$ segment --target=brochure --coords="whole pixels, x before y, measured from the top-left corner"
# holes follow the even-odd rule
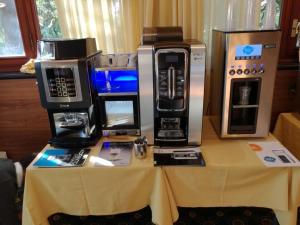
[[[45,150],[39,158],[33,165],[33,166],[38,167],[71,167],[82,166],[85,162],[87,158],[90,151],[90,149],[86,148],[82,149],[49,149]]]
[[[250,142],[248,143],[251,149],[255,152],[259,159],[263,162],[265,166],[270,167],[296,167],[300,166],[300,161],[282,145],[279,142],[275,141],[262,141],[260,142]]]
[[[97,159],[95,161],[95,166],[126,166],[130,164],[133,146],[133,142],[110,142],[106,141],[108,142],[103,142],[102,146]]]
[[[154,165],[156,166],[169,165],[176,165],[197,166],[205,166],[205,162],[200,149],[199,147],[192,147],[174,148],[170,148],[154,147]]]

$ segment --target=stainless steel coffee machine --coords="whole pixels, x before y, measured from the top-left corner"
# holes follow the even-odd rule
[[[242,137],[264,137],[268,135],[271,115],[273,93],[278,57],[280,46],[281,32],[277,30],[267,31],[239,31],[230,32],[214,30],[212,41],[212,58],[211,63],[212,67],[211,74],[211,90],[210,101],[212,122],[218,134],[223,138]]]
[[[39,55],[35,65],[40,96],[42,106],[47,109],[48,113],[52,136],[49,143],[55,146],[64,147],[87,147],[96,143],[100,134],[97,109],[94,105],[97,94],[91,85],[90,80],[91,75],[95,72],[95,68],[99,60],[100,53],[96,49],[95,39],[89,38],[85,39],[63,40],[43,40],[38,43]]]
[[[141,134],[147,137],[148,143],[160,146],[173,146],[193,144],[200,144],[201,140],[203,105],[204,82],[205,72],[205,46],[197,42],[192,42],[182,41],[182,32],[181,28],[165,28],[168,30],[160,29],[144,29],[144,42],[138,49],[138,60],[139,80],[140,100]],[[171,41],[166,40],[166,37],[170,37]],[[146,33],[150,31],[154,34]]]

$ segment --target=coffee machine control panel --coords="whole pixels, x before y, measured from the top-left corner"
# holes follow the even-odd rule
[[[42,84],[40,87],[40,91],[42,94],[42,105],[46,108],[54,108],[62,106],[61,108],[68,108],[72,105],[77,104],[77,108],[82,102],[82,106],[90,106],[90,98],[87,90],[83,95],[83,91],[87,89],[86,82],[88,75],[81,71],[87,71],[83,69],[79,69],[79,64],[81,68],[81,64],[76,60],[46,60],[44,61],[37,62],[37,70],[41,70],[40,71],[41,76],[38,77],[38,82]]]
[[[229,75],[232,76],[247,75],[251,76],[252,75],[262,75],[266,72],[264,64],[247,64],[245,67],[241,65],[232,65],[228,72]]]
[[[188,52],[184,49],[159,49],[155,55],[156,59],[156,63],[155,67],[156,71],[156,97],[157,107],[158,111],[181,111],[185,110],[186,106],[186,96],[187,74],[188,56]]]
[[[49,90],[50,96],[53,97],[76,97],[75,81],[72,69],[70,68],[47,68],[46,71]]]
[[[256,76],[263,75],[265,72],[265,65],[262,60],[262,51],[264,46],[261,44],[246,44],[244,45],[237,45],[235,46],[234,57],[231,57],[235,60],[234,61],[230,66],[230,68],[228,68],[228,74],[231,76],[236,76],[236,77],[244,75],[249,76],[253,75]]]

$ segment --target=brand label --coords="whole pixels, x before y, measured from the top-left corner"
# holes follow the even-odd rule
[[[66,105],[62,104],[61,104],[58,106],[61,108],[69,108],[71,106],[67,104]]]
[[[192,62],[201,62],[203,59],[203,54],[199,53],[193,53],[192,52],[191,57]]]
[[[268,49],[271,48],[276,48],[276,44],[266,44],[265,43],[264,48]]]

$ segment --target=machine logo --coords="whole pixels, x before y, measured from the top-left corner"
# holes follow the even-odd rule
[[[248,54],[246,55],[250,55],[254,50],[254,48],[248,45],[243,48],[243,53]]]
[[[71,106],[67,104],[66,105],[60,104],[59,107],[62,108],[69,108]]]

